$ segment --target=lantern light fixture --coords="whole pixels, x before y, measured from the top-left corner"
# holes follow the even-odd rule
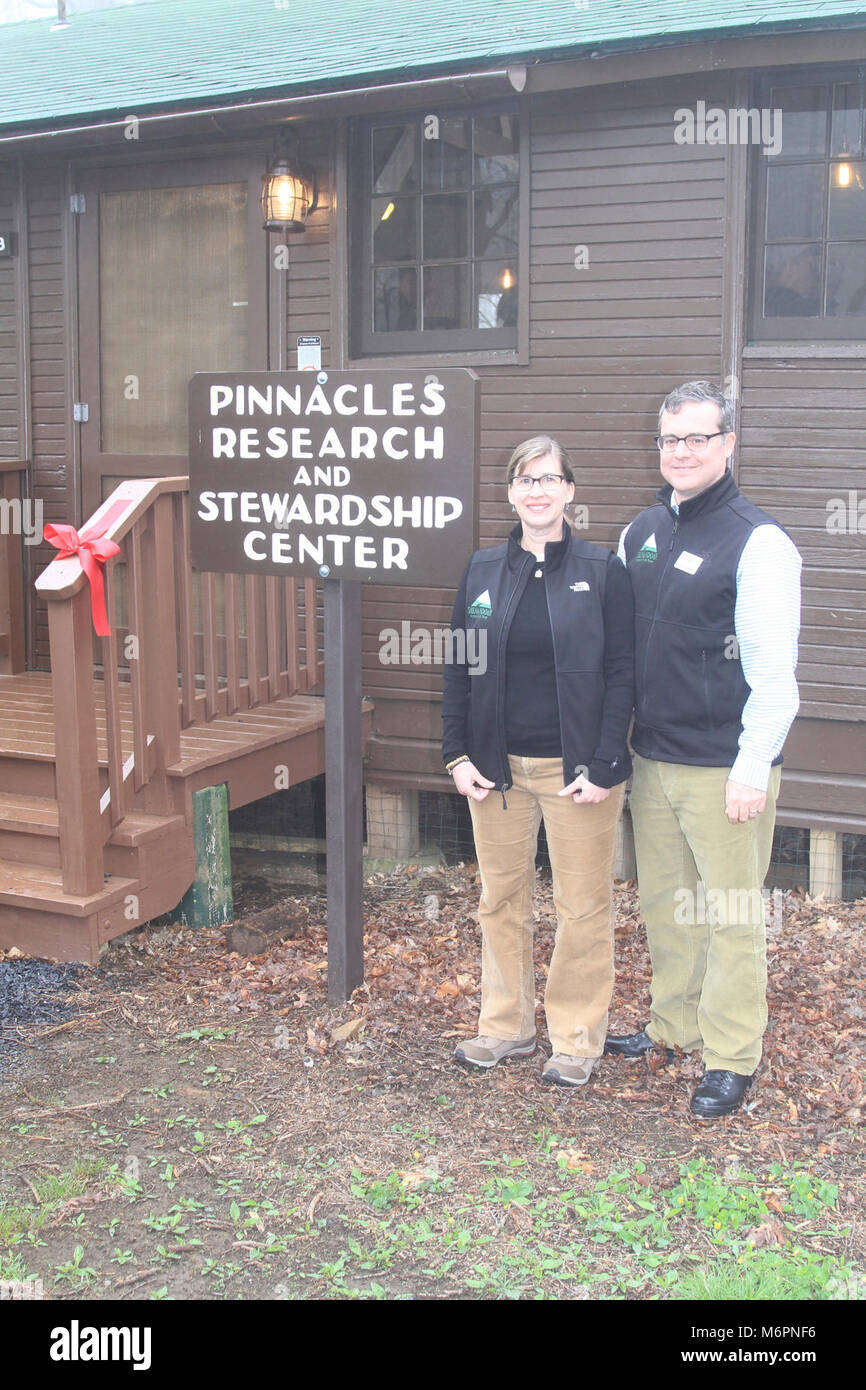
[[[316,209],[318,201],[318,185],[315,170],[301,161],[295,149],[291,154],[284,145],[272,157],[268,173],[263,177],[262,208],[265,231],[304,232],[308,215]]]

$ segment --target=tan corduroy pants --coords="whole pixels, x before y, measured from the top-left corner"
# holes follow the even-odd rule
[[[653,971],[649,1037],[687,1051],[701,1049],[705,1066],[751,1076],[759,1063],[767,1018],[765,929],[761,891],[770,858],[781,768],[771,768],[766,810],[751,821],[731,825],[724,812],[727,768],[687,766],[636,757],[630,805],[634,829],[641,907],[646,924]]]
[[[581,805],[555,794],[564,787],[562,759],[509,757],[513,786],[506,792],[507,810],[498,791],[492,790],[482,802],[469,801],[482,886],[479,918],[482,931],[482,1000],[479,1034],[510,1040],[535,1035],[535,992],[532,901],[538,829],[543,816],[552,870],[557,930],[544,998],[549,1037],[555,1053],[597,1058],[603,1051],[613,978],[612,879],[616,829],[625,787],[617,786],[601,803]]]

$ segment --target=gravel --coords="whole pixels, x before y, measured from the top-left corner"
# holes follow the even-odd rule
[[[43,961],[28,958],[14,961],[0,961],[0,1071],[8,1061],[10,1055],[30,1029],[37,1025],[49,1026],[64,1021],[76,1012],[76,984],[85,967],[75,964],[53,965]]]

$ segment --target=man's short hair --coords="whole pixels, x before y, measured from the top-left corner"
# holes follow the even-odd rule
[[[719,417],[718,427],[720,432],[727,434],[733,430],[734,416],[734,403],[714,384],[707,381],[691,381],[675,388],[666,396],[659,410],[659,430],[661,430],[661,420],[665,412],[676,414],[685,403],[711,401],[717,405]]]

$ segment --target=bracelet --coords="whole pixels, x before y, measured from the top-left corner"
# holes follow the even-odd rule
[[[470,761],[469,756],[465,754],[458,757],[447,764],[446,765],[446,771],[449,775],[453,775],[453,769],[458,765],[464,762]]]

